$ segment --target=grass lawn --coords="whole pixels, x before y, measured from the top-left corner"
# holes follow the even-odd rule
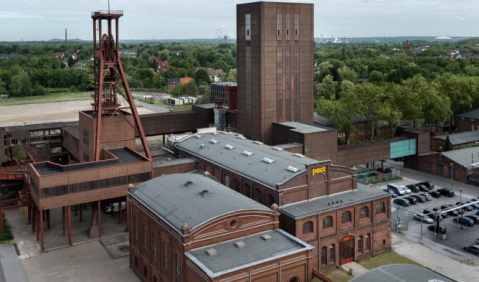
[[[25,104],[39,103],[52,102],[65,101],[76,100],[80,100],[91,99],[90,92],[67,92],[65,93],[58,93],[40,96],[33,96],[13,98],[5,100],[0,100],[0,106],[14,105]]]
[[[400,255],[393,251],[392,251],[385,253],[366,259],[358,261],[358,263],[368,269],[372,269],[380,266],[399,263],[410,264],[421,266],[421,265],[407,258]]]
[[[322,273],[322,274],[334,281],[337,282],[345,282],[350,280],[355,277],[350,275],[349,275],[344,271],[340,269],[336,268],[337,269],[333,269],[323,272]],[[313,281],[314,282],[321,282],[318,278],[314,278]]]

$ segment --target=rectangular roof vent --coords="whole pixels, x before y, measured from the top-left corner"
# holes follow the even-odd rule
[[[273,150],[279,151],[283,151],[283,149],[278,147],[272,147]]]
[[[261,236],[262,238],[262,239],[266,241],[271,239],[273,237],[269,234],[265,234]]]
[[[228,144],[224,146],[226,147],[225,148],[229,150],[231,150],[235,148],[234,146]]]
[[[292,155],[300,158],[303,158],[305,156],[303,155],[298,153],[294,153],[296,154],[294,154]]]
[[[219,142],[217,140],[213,139],[212,138],[209,142],[213,144],[217,144]]]
[[[202,136],[198,134],[199,135],[195,135],[196,138],[199,139],[202,137]]]
[[[246,139],[244,136],[240,135],[237,136],[238,139],[242,139],[242,140]]]
[[[253,141],[254,144],[260,145],[264,144],[260,141]]]
[[[253,155],[253,153],[245,150],[245,151],[242,152],[243,155],[249,156]]]
[[[265,157],[265,159],[264,157],[262,161],[266,163],[271,164],[275,161],[271,159]]]
[[[235,245],[237,248],[241,248],[240,249],[245,247],[245,243],[242,241],[237,241],[236,243],[235,241]]]
[[[217,251],[213,248],[208,249],[206,251],[207,255],[211,257],[216,255],[217,253]]]
[[[293,172],[297,172],[299,169],[295,167],[291,166],[288,166],[286,169],[289,171]]]

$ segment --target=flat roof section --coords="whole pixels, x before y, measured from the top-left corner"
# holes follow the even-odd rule
[[[313,247],[307,244],[279,229],[259,233],[224,242],[203,247],[186,252],[186,256],[204,270],[210,278],[218,277],[227,273],[235,271],[280,258],[300,252],[313,249]]]
[[[188,224],[192,230],[206,222],[222,215],[232,213],[238,211],[257,210],[268,211],[272,212],[272,210],[261,204],[203,175],[193,173],[193,174],[180,173],[161,176],[145,182],[139,185],[129,194],[147,207],[152,211],[165,220],[179,232],[181,233],[181,228],[184,223]]]
[[[461,144],[474,142],[479,141],[479,131],[468,131],[464,132],[451,134],[449,134],[449,140],[452,145],[457,145]],[[438,139],[446,141],[445,140],[447,139],[447,135],[441,135],[439,136],[431,137],[431,139]]]
[[[294,219],[299,219],[313,215],[335,210],[369,201],[377,199],[389,197],[391,195],[384,191],[377,190],[358,183],[358,188],[350,191],[313,199],[308,201],[287,205],[280,208],[280,212]]]
[[[297,154],[285,151],[278,147],[271,147],[260,142],[247,139],[241,135],[223,132],[217,133],[194,134],[179,141],[176,145],[177,148],[198,156],[220,166],[236,172],[274,189],[276,189],[276,185],[284,183],[307,170],[309,165],[318,164],[324,162],[316,160]]]
[[[281,122],[277,124],[295,128],[296,131],[303,133],[307,133],[322,132],[328,131],[332,130],[324,127],[315,126],[302,123],[298,122]]]
[[[146,161],[148,160],[136,153],[127,148],[118,148],[114,149],[108,149],[107,151],[113,154],[117,159],[98,161],[100,162],[90,162],[68,165],[61,165],[50,162],[45,162],[31,164],[35,169],[41,176],[50,175],[58,173],[71,172],[82,170],[84,170],[124,164]]]
[[[401,282],[405,281],[410,282],[452,282],[456,281],[442,275],[427,268],[410,264],[391,264],[375,268],[363,274],[352,279],[350,282],[368,282],[372,281],[377,282]]]

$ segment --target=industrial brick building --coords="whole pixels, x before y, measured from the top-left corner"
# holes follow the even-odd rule
[[[315,247],[312,257],[313,269],[324,270],[355,260],[390,250],[391,244],[390,212],[391,208],[389,194],[357,184],[355,171],[345,167],[333,165],[330,160],[319,161],[280,148],[266,145],[261,142],[249,140],[241,135],[222,132],[191,135],[178,141],[175,146],[179,156],[194,159],[198,162],[198,168],[207,172],[224,185],[266,206],[279,204],[281,215],[281,228],[300,239]]]
[[[312,247],[298,239],[279,229],[279,213],[277,205],[271,209],[252,200],[224,186],[212,179],[203,175],[202,174],[174,174],[155,178],[136,187],[131,193],[131,205],[132,231],[130,236],[131,264],[134,271],[146,281],[285,281],[309,281],[312,271],[310,263]]]
[[[464,113],[457,115],[456,118],[457,131],[459,132],[479,130],[479,109],[474,109],[474,110]]]
[[[278,122],[295,121],[309,124],[313,123],[313,87],[314,9],[313,4],[284,3],[272,2],[255,2],[237,5],[237,50],[238,114],[238,131],[249,139],[259,140],[267,144],[272,144],[273,133],[272,122]]]

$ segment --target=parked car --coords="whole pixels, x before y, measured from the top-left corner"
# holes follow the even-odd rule
[[[446,218],[450,215],[447,213],[442,213],[441,216],[442,218]],[[442,211],[442,209],[440,208],[433,208],[433,211]]]
[[[409,204],[414,205],[418,202],[416,198],[409,196],[403,198],[406,199],[411,203]]]
[[[453,216],[457,216],[459,215],[459,211],[457,210],[451,210],[447,212],[449,214],[447,215]],[[451,208],[453,206],[449,205],[441,205],[441,210],[447,210]]]
[[[424,209],[423,211],[423,215],[424,214],[431,218],[431,219],[435,220],[435,217],[436,211],[432,209]],[[441,221],[444,217],[445,218],[449,216],[445,213],[441,215],[440,219]]]
[[[406,193],[407,194],[411,194],[412,192],[412,190],[405,186],[401,186],[401,187]]]
[[[439,227],[435,225],[429,225],[428,228],[428,230],[432,231],[439,234],[446,234],[447,232],[447,231],[446,227],[440,226]]]
[[[466,211],[473,211],[473,207],[471,206],[464,206],[462,209]],[[458,206],[463,205],[466,203],[460,202],[456,202],[457,207]]]
[[[470,204],[472,208],[478,210],[479,208],[479,204],[477,203],[472,203],[476,201],[470,200],[465,202],[469,204]]]
[[[117,202],[107,205],[105,205],[103,209],[104,213],[114,213],[119,211],[119,204]],[[121,202],[121,211],[126,210],[126,204],[125,202]]]
[[[440,192],[436,191],[432,191],[428,193],[429,195],[435,198],[440,198],[441,196]]]
[[[447,188],[443,188],[436,190],[443,196],[449,197],[453,197],[454,195],[454,191],[451,190],[453,189]]]
[[[426,186],[429,190],[433,190],[434,188],[434,184],[431,182],[429,181],[426,181],[422,182],[418,183],[418,184]]]
[[[418,195],[422,196],[426,198],[426,201],[431,201],[432,200],[432,196],[430,194],[426,193],[422,193]]]
[[[465,215],[463,216],[469,218],[474,221],[475,224],[479,224],[479,216],[475,215],[471,214],[473,215]]]
[[[398,196],[396,193],[390,190],[385,189],[382,191],[388,192],[391,196],[393,198],[397,198]]]
[[[406,194],[406,192],[402,187],[402,186],[394,184],[388,184],[387,187],[388,190],[391,190],[396,193],[396,194],[401,196]]]
[[[422,214],[414,214],[413,219],[419,221],[421,221],[426,224],[434,224],[434,220],[427,216],[428,215]]]
[[[479,245],[471,245],[464,247],[464,249],[466,252],[470,252],[471,253],[479,256]]]
[[[396,198],[398,199],[394,199],[393,203],[394,203],[401,206],[409,206],[410,204],[408,200],[403,198]]]
[[[405,186],[413,192],[413,193],[417,193],[420,192],[419,188],[414,184],[410,184]]]
[[[423,184],[416,184],[421,192],[429,192],[430,190],[431,189],[427,188],[427,186]]]
[[[411,197],[412,197],[416,199],[418,201],[416,202],[425,203],[427,201],[425,197],[417,194],[413,195],[408,196]]]
[[[479,215],[479,211],[478,212],[477,210],[476,215]]]
[[[474,221],[472,219],[465,217],[456,217],[452,220],[456,223],[458,223],[467,226],[474,226]]]

